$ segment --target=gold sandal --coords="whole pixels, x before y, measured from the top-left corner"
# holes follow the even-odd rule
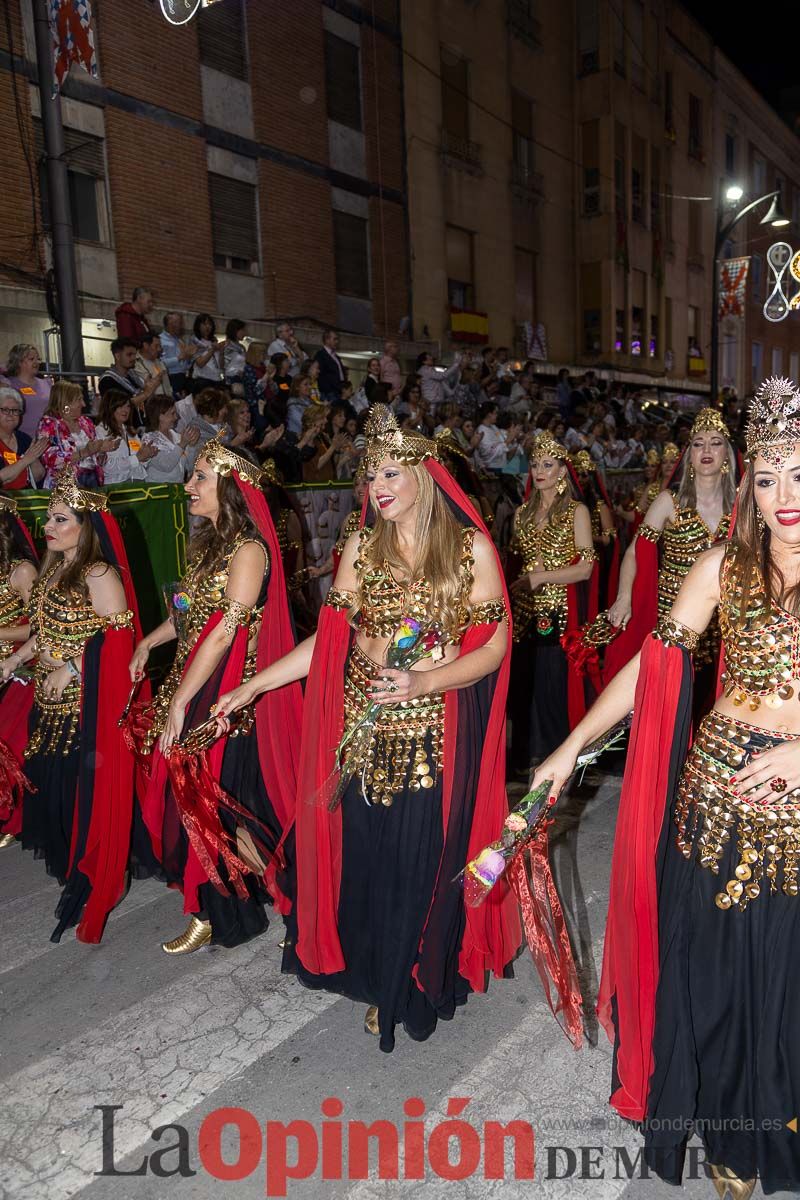
[[[717,1193],[721,1200],[747,1200],[752,1196],[756,1182],[756,1178],[749,1180],[743,1180],[736,1176],[727,1167],[709,1164],[712,1180]]]
[[[211,923],[193,916],[184,932],[176,938],[162,944],[162,949],[166,954],[177,955],[189,954],[194,952],[210,942],[212,934]]]

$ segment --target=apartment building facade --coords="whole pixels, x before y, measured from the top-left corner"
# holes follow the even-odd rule
[[[400,32],[397,0],[375,0],[368,5],[318,0],[289,5],[266,0],[217,0],[180,28],[167,24],[155,0],[94,3],[94,28],[99,73],[96,80],[74,67],[63,88],[62,101],[87,361],[105,361],[114,306],[140,284],[153,288],[159,310],[209,311],[222,321],[235,316],[249,322],[253,335],[270,333],[266,322],[286,315],[310,326],[327,321],[352,334],[349,344],[369,346],[381,335],[396,334],[409,312]],[[11,181],[0,226],[0,343],[40,339],[49,319],[44,278],[49,261],[48,210],[30,0],[10,0],[10,22],[0,30],[0,125]]]

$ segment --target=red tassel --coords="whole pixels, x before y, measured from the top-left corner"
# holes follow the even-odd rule
[[[582,1000],[574,960],[561,906],[550,868],[548,856],[548,832],[546,827],[510,861],[506,872],[509,883],[521,907],[525,936],[551,1011],[575,1048],[581,1048],[583,1036]]]
[[[140,700],[133,703],[127,716],[124,720],[121,727],[123,739],[128,750],[134,755],[137,766],[144,774],[146,779],[150,778],[152,759],[151,753],[145,749],[145,742],[153,727],[154,717],[151,701],[147,700]]]
[[[0,739],[0,824],[9,821],[16,808],[21,805],[26,791],[35,793],[37,789],[32,786],[22,771],[15,757],[5,742]]]
[[[596,647],[586,644],[582,638],[587,628],[585,626],[580,629],[565,632],[560,639],[562,647],[571,665],[579,674],[583,675],[588,671],[599,669],[599,658]]]

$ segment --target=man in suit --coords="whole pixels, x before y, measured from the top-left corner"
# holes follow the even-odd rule
[[[320,365],[320,371],[318,384],[322,401],[329,404],[340,401],[343,386],[347,379],[347,371],[337,352],[338,342],[338,333],[333,328],[326,328],[323,333],[322,346],[315,356],[315,361]]]

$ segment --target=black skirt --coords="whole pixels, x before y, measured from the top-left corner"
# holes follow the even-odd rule
[[[23,848],[32,850],[35,858],[44,859],[46,870],[63,886],[67,878],[80,765],[80,737],[76,737],[68,751],[64,753],[67,740],[67,732],[63,732],[58,744],[36,752],[24,762],[23,769],[32,789],[26,794],[23,807],[21,840]],[[41,712],[38,705],[34,702],[29,719],[29,734],[33,735],[41,719]]]
[[[554,613],[552,629],[547,633],[539,633],[534,619],[521,639],[513,644],[509,696],[512,729],[510,767],[517,771],[529,770],[534,763],[543,760],[563,742],[570,733],[568,706],[568,666],[566,656],[561,646],[558,623]]]
[[[294,972],[307,987],[336,992],[379,1009],[380,1048],[387,1053],[394,1049],[396,1024],[402,1024],[409,1036],[422,1042],[434,1032],[439,1018],[451,1019],[457,1006],[465,1002],[471,987],[454,969],[446,974],[447,987],[435,1003],[418,987],[412,973],[417,962],[421,936],[428,917],[443,850],[441,774],[434,788],[414,792],[406,785],[390,806],[366,802],[358,779],[352,780],[342,802],[342,868],[337,923],[346,969],[336,974],[312,975],[299,961],[291,944],[285,948],[284,970]],[[464,924],[460,886],[452,885],[459,893],[455,918],[450,924],[448,958],[456,963]]]
[[[732,832],[719,860],[719,874],[697,863],[696,851],[687,859],[677,846],[671,813],[662,828],[659,849],[658,909],[660,964],[653,1045],[654,1069],[650,1079],[644,1152],[649,1166],[670,1183],[681,1183],[688,1132],[695,1131],[703,1140],[707,1160],[746,1180],[758,1175],[763,1192],[800,1191],[800,1137],[785,1124],[798,1115],[800,1058],[797,1016],[800,988],[800,898],[762,884],[760,894],[743,909],[720,909],[714,900],[735,873],[739,858],[736,835]],[[780,737],[753,733],[746,754],[781,741]]]

